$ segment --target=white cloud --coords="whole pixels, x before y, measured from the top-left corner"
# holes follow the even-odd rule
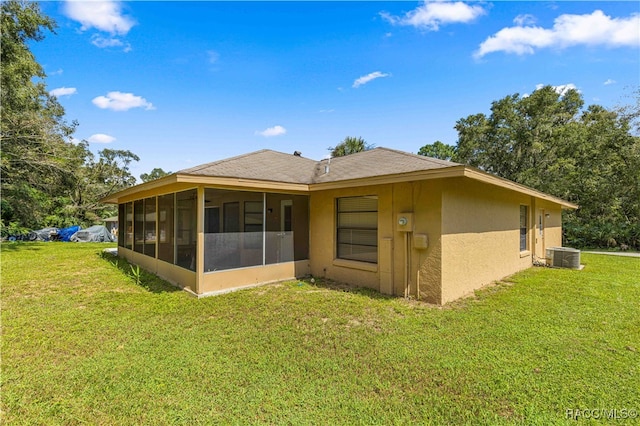
[[[352,86],[353,88],[357,88],[362,85],[366,84],[375,79],[380,78],[387,77],[391,75],[387,73],[383,73],[379,71],[375,71],[364,76],[357,78],[354,82]]]
[[[578,45],[616,47],[640,47],[640,14],[636,13],[624,18],[611,18],[598,9],[590,14],[580,15],[564,14],[555,19],[553,28],[547,29],[537,26],[520,26],[503,28],[480,44],[479,48],[474,54],[475,58],[480,58],[489,53],[502,51],[519,55],[532,54],[538,49],[553,47],[562,48]]]
[[[62,75],[64,71],[62,70],[64,69],[59,68],[59,69],[50,73],[48,73],[49,76]]]
[[[91,43],[96,46],[100,48],[119,47],[123,47],[123,52],[128,52],[132,50],[130,44],[122,41],[122,40],[116,37],[104,37],[98,34],[93,34],[91,38]]]
[[[469,23],[487,12],[481,6],[475,5],[470,5],[463,2],[435,1],[431,1],[425,0],[423,4],[414,10],[407,13],[402,17],[396,17],[384,12],[379,14],[389,22],[395,25],[404,25],[434,31],[438,31],[441,25],[453,23]]]
[[[105,38],[98,34],[94,34],[91,38],[91,43],[100,48],[114,47],[118,47],[123,46],[123,42],[119,39],[114,37]]]
[[[607,85],[615,84],[616,82],[616,81],[612,79],[608,79],[602,84]]]
[[[105,134],[104,134],[98,133],[100,134],[95,134],[89,137],[88,141],[92,143],[99,143],[106,144],[114,142],[116,139],[115,137]]]
[[[107,96],[99,96],[91,100],[93,104],[102,109],[110,109],[116,111],[125,111],[134,108],[143,108],[147,110],[152,110],[156,108],[152,104],[142,97],[129,93],[125,93],[117,91],[108,92]]]
[[[562,96],[566,95],[567,92],[572,89],[578,91],[576,92],[581,93],[581,92],[573,83],[569,83],[564,85],[552,86],[552,87],[556,93]],[[545,85],[543,84],[537,84],[536,86],[536,90],[542,89]]]
[[[287,132],[285,128],[279,125],[277,125],[266,129],[262,131],[256,131],[255,133],[256,135],[260,135],[266,137],[270,137],[277,136],[285,134]]]
[[[132,18],[123,14],[120,1],[76,1],[72,0],[65,2],[64,13],[70,18],[82,24],[81,30],[84,31],[92,28],[112,34],[126,35],[129,31],[136,23]]]
[[[65,96],[69,96],[77,93],[77,89],[75,88],[59,87],[61,88],[57,88],[50,91],[50,95],[57,97]]]
[[[537,21],[536,19],[533,15],[529,14],[523,14],[516,16],[513,21],[517,26],[533,25]]]

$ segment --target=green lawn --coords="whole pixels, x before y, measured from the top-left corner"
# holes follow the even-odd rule
[[[606,409],[623,418],[640,411],[640,259],[583,254],[584,271],[533,268],[444,308],[383,296],[367,290],[344,289],[330,283],[289,282],[198,300],[145,274],[138,284],[126,265],[119,265],[100,255],[105,244],[17,243],[2,245],[2,348],[1,405],[4,424],[103,424],[323,424],[575,424],[566,415],[568,409]],[[640,422],[640,417],[620,420],[621,424]],[[613,421],[600,419],[593,423],[606,424]]]

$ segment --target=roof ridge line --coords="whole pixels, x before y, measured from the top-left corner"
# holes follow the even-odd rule
[[[410,153],[405,151],[398,150],[386,147],[378,147],[377,149],[381,149],[394,152],[400,154],[414,158],[420,159],[426,161],[437,164],[448,165],[463,165],[463,164],[451,161],[439,159],[423,155]]]
[[[207,163],[192,167],[183,169],[175,173],[179,173],[184,170],[192,170],[193,172],[198,171],[211,166],[215,164],[222,164],[234,160],[267,151],[278,152],[268,149],[263,149],[227,158],[225,158]]]

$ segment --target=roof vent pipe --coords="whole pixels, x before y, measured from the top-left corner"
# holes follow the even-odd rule
[[[330,170],[330,165],[331,157],[329,157],[328,162],[325,166],[325,174],[328,174]]]

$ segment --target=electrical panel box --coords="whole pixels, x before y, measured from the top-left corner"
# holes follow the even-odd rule
[[[396,230],[400,232],[413,232],[413,212],[405,212],[403,213],[398,213],[396,223]]]
[[[419,249],[427,249],[428,247],[428,235],[426,234],[414,234],[413,236],[414,248]]]

